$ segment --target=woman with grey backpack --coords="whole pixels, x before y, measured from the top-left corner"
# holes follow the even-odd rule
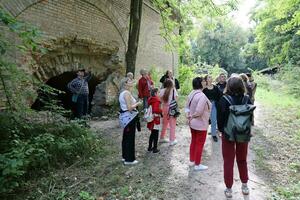
[[[252,104],[250,98],[246,94],[246,89],[242,79],[238,76],[233,76],[228,79],[226,87],[224,92],[224,96],[220,99],[218,108],[218,112],[217,117],[218,129],[222,135],[222,152],[224,163],[224,180],[226,187],[224,193],[227,198],[232,198],[233,173],[234,165],[234,160],[236,156],[237,164],[242,184],[241,188],[243,195],[249,195],[249,189],[247,185],[248,179],[247,157],[248,147],[248,142],[250,141],[251,133],[251,124],[253,112],[255,108]]]

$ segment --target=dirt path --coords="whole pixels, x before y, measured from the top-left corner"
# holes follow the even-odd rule
[[[177,128],[176,132],[178,144],[170,148],[167,144],[161,144],[160,147],[161,152],[157,154],[148,153],[146,150],[149,133],[145,128],[141,133],[137,133],[136,142],[137,159],[139,160],[139,164],[131,167],[124,166],[118,161],[115,163],[126,172],[120,175],[126,177],[129,188],[133,188],[129,199],[180,199],[214,200],[225,199],[223,191],[224,189],[223,176],[221,148],[221,142],[214,143],[209,135],[205,144],[203,159],[203,163],[209,167],[208,171],[196,172],[188,166],[189,158],[189,154],[190,132],[187,126],[182,125]],[[235,166],[234,184],[233,189],[234,200],[246,199],[259,200],[263,200],[268,199],[270,191],[266,184],[259,176],[255,168],[254,163],[255,157],[251,149],[248,161],[249,165],[249,176],[250,196],[243,196],[240,189],[241,183],[239,179],[237,167]],[[114,155],[113,159],[120,160],[120,152],[121,130],[117,126],[117,121],[108,121],[106,122],[92,122],[91,126],[97,130],[101,129],[104,134],[109,137],[113,136],[114,143],[119,151]]]

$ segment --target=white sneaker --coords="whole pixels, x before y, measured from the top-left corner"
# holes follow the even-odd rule
[[[189,165],[187,166],[191,167],[195,166],[195,162],[193,162],[189,161]]]
[[[125,160],[124,165],[134,165],[139,163],[137,162],[139,161],[135,160],[131,162],[126,162]]]
[[[204,165],[200,164],[198,166],[197,164],[194,168],[195,171],[203,171],[208,169],[208,167]]]
[[[177,140],[175,139],[174,141],[170,141],[170,144],[168,145],[172,146],[177,144]]]
[[[165,139],[160,139],[160,143],[169,143],[169,140],[164,138]]]
[[[224,191],[224,193],[227,199],[231,199],[232,197],[232,189],[228,188],[227,187]]]
[[[125,159],[123,158],[122,157],[121,162],[125,162]]]
[[[249,195],[249,189],[247,185],[247,183],[242,183],[242,187],[241,187],[243,195]]]

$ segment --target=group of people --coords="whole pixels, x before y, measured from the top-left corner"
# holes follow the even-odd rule
[[[247,157],[248,143],[250,139],[239,141],[232,140],[228,135],[234,135],[228,129],[227,124],[232,121],[230,117],[232,106],[237,105],[250,105],[254,103],[254,96],[256,88],[256,84],[253,80],[251,74],[234,74],[226,81],[226,74],[222,73],[218,76],[217,84],[214,86],[212,76],[208,75],[204,77],[197,77],[193,79],[192,84],[193,89],[188,96],[184,110],[188,125],[191,132],[190,155],[190,166],[194,167],[194,171],[202,171],[209,168],[202,164],[201,160],[203,148],[205,143],[209,124],[211,124],[211,134],[214,141],[217,142],[220,135],[222,142],[222,152],[224,163],[224,180],[226,187],[224,192],[227,198],[232,198],[232,192],[234,159],[236,158],[242,184],[242,194],[247,195],[250,193],[247,185],[248,180]],[[137,85],[140,100],[136,100],[132,92],[134,87],[133,73],[129,73],[121,82],[121,92],[119,97],[120,107],[120,124],[123,128],[122,151],[122,160],[125,165],[133,165],[138,163],[135,156],[135,135],[136,129],[140,130],[139,123],[139,115],[138,106],[143,105],[144,112],[149,114],[149,108],[151,112],[151,117],[147,116],[147,127],[151,132],[149,139],[148,152],[159,153],[158,144],[159,137],[161,142],[168,142],[170,146],[176,145],[177,143],[175,132],[176,128],[176,122],[179,112],[171,112],[174,108],[178,107],[178,89],[180,88],[178,80],[174,78],[171,71],[167,71],[161,79],[162,84],[161,88],[155,87],[150,75],[145,69],[140,71],[141,76]],[[169,139],[165,138],[168,127],[170,131]],[[252,116],[250,120],[254,120]]]
[[[203,165],[201,161],[203,148],[206,140],[209,124],[211,124],[211,134],[214,141],[218,143],[219,135],[222,142],[222,154],[224,162],[224,180],[226,187],[224,193],[227,198],[232,198],[232,192],[234,159],[236,158],[242,184],[242,192],[245,196],[249,194],[249,189],[247,185],[248,179],[247,156],[249,138],[242,141],[238,141],[232,138],[233,132],[228,127],[228,123],[236,123],[232,119],[232,107],[236,105],[249,105],[254,104],[256,87],[257,86],[250,74],[232,74],[228,80],[225,73],[221,73],[217,79],[217,84],[213,84],[213,77],[209,75],[194,78],[191,84],[193,89],[188,96],[184,110],[188,125],[191,133],[190,154],[189,158],[191,167],[196,171],[202,171],[208,169],[208,166]],[[149,152],[158,153],[158,142],[167,143],[172,146],[177,144],[175,131],[176,131],[177,118],[180,113],[178,107],[178,90],[181,88],[179,82],[169,70],[161,77],[160,81],[162,84],[160,88],[155,86],[148,71],[144,69],[140,71],[141,77],[135,85],[133,73],[128,73],[126,77],[121,81],[119,98],[120,108],[120,124],[123,129],[122,148],[122,162],[126,165],[133,165],[138,163],[135,154],[135,136],[136,130],[141,131],[140,117],[138,107],[143,106],[143,111],[147,117],[147,127],[151,132],[149,139],[149,144],[147,149]],[[72,93],[72,100],[76,106],[76,117],[80,118],[88,113],[88,96],[89,92],[88,83],[91,77],[91,73],[85,73],[84,68],[77,71],[77,77],[68,84],[68,88]],[[133,91],[136,84],[138,92],[138,98],[134,98]],[[166,138],[167,129],[170,129],[169,139]],[[243,131],[250,135],[250,128]],[[251,120],[253,125],[253,114]]]

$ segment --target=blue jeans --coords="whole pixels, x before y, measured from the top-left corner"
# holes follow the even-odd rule
[[[148,97],[143,97],[143,109],[146,110],[144,109],[148,108]]]
[[[217,114],[216,103],[215,101],[211,101],[212,105],[210,118],[211,122],[211,134],[212,136],[216,136],[217,134]]]

